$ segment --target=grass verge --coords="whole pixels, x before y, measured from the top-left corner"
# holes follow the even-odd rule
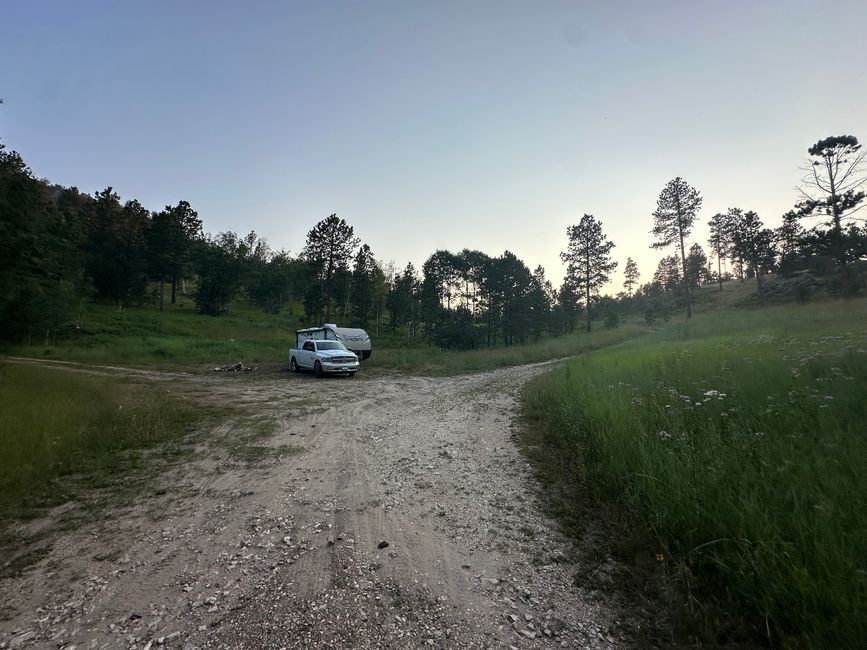
[[[116,380],[17,364],[0,365],[0,493],[0,530],[4,531],[1,545],[8,546],[20,541],[11,526],[44,515],[50,507],[73,502],[78,510],[95,511],[108,501],[136,494],[161,467],[183,452],[183,439],[199,420],[201,413],[197,408],[170,395],[167,391],[121,383]]]
[[[579,491],[583,496],[569,516],[578,521],[588,504],[620,513],[614,518],[639,521],[647,533],[644,548],[645,576],[661,575],[676,596],[674,619],[690,621],[680,640],[712,644],[744,642],[744,632],[754,641],[794,647],[867,647],[867,413],[867,300],[716,313],[673,325],[646,338],[583,357],[531,383],[525,391],[526,442],[541,446],[536,460],[552,491],[565,495]],[[569,512],[568,499],[560,499],[561,507]]]

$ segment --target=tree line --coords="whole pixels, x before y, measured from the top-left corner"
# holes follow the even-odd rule
[[[0,145],[0,338],[9,341],[41,340],[68,334],[84,301],[93,300],[118,306],[151,303],[161,309],[190,298],[201,314],[223,315],[237,299],[275,313],[288,304],[301,303],[311,323],[337,321],[403,337],[411,344],[426,341],[447,349],[510,345],[574,330],[581,318],[587,330],[600,317],[611,328],[623,313],[642,309],[648,321],[667,316],[681,305],[690,317],[697,287],[754,276],[762,304],[768,296],[767,274],[788,278],[794,295],[802,300],[820,285],[844,296],[856,293],[864,287],[863,259],[867,256],[867,234],[855,216],[864,201],[863,151],[854,136],[835,136],[810,146],[799,202],[783,216],[779,228],[767,228],[755,212],[732,208],[709,218],[709,256],[698,242],[689,242],[703,201],[699,191],[678,177],[665,184],[652,215],[652,247],[675,251],[661,260],[650,281],[640,285],[640,272],[631,257],[625,261],[623,291],[614,296],[600,295],[618,264],[599,220],[588,214],[568,229],[562,258],[567,274],[560,288],[554,288],[540,265],[533,270],[509,250],[495,257],[477,250],[435,251],[418,270],[410,263],[402,271],[378,260],[345,220],[333,214],[314,224],[299,255],[273,250],[256,232],[205,234],[198,213],[185,200],[152,212],[135,200],[122,201],[111,187],[90,195],[36,178],[19,154]],[[816,217],[821,220],[807,229],[802,224]]]
[[[347,222],[333,213],[313,226],[299,255],[271,250],[266,240],[253,232],[243,235],[234,232],[204,233],[200,217],[187,200],[152,212],[135,199],[125,201],[110,187],[91,195],[36,178],[20,155],[0,145],[0,339],[15,342],[49,341],[72,333],[83,303],[93,301],[115,305],[120,310],[129,305],[150,303],[162,310],[190,300],[202,314],[220,316],[240,299],[274,313],[289,304],[302,303],[306,317],[314,323],[331,321],[405,335],[411,343],[429,341],[444,347],[470,348],[480,345],[510,345],[544,333],[572,329],[577,308],[568,294],[555,293],[540,267],[532,271],[510,251],[493,258],[479,251],[436,251],[418,272],[411,263],[401,271],[376,259],[370,246],[361,242]]]
[[[767,228],[756,212],[733,207],[708,219],[710,259],[699,242],[688,243],[703,201],[700,192],[678,176],[663,187],[652,215],[652,248],[672,249],[676,252],[661,259],[651,281],[639,286],[639,269],[631,258],[626,259],[624,289],[614,298],[598,295],[617,263],[610,258],[614,244],[608,241],[595,217],[585,214],[580,223],[567,229],[568,250],[560,256],[568,264],[566,282],[572,284],[587,316],[586,328],[590,330],[593,305],[604,307],[611,316],[606,321],[613,324],[624,310],[644,309],[648,322],[667,317],[675,304],[685,307],[687,319],[691,317],[696,288],[715,283],[722,292],[724,280],[756,278],[758,301],[764,306],[771,292],[765,277],[774,272],[782,279],[774,284],[774,292],[803,301],[813,292],[823,290],[846,298],[864,290],[867,252],[867,231],[856,213],[864,206],[865,191],[864,152],[854,135],[826,137],[809,147],[799,191],[802,198],[782,216],[780,227]]]

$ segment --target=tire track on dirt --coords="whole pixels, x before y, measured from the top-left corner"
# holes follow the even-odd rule
[[[132,373],[136,381],[174,381],[178,391],[228,410],[230,421],[214,426],[213,439],[224,438],[267,415],[277,423],[274,435],[264,445],[302,447],[303,451],[248,466],[231,461],[223,448],[204,445],[201,455],[160,478],[161,491],[140,506],[110,515],[110,523],[96,523],[59,535],[51,555],[23,576],[3,582],[13,613],[0,623],[0,642],[9,647],[145,647],[228,648],[293,647],[377,648],[610,647],[629,645],[614,609],[574,587],[574,569],[564,562],[569,544],[536,504],[537,482],[510,437],[516,399],[523,382],[550,367],[549,363],[452,378],[395,377],[317,380],[305,375],[259,380]],[[312,397],[316,409],[299,407]]]

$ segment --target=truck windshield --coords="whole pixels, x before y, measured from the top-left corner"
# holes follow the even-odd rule
[[[342,342],[336,341],[317,341],[317,348],[320,350],[345,350],[347,349]]]

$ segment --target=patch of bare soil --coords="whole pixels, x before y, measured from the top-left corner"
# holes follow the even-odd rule
[[[634,623],[624,619],[615,597],[601,599],[578,588],[568,542],[538,505],[538,482],[511,437],[518,391],[525,381],[549,366],[541,364],[454,378],[392,377],[318,380],[307,374],[256,379],[134,372],[139,381],[164,380],[185,393],[239,414],[208,432],[206,439],[221,440],[268,415],[276,422],[276,432],[262,443],[275,451],[251,463],[233,458],[224,445],[206,444],[193,459],[159,477],[160,487],[134,507],[105,513],[91,523],[57,534],[49,553],[24,574],[0,582],[0,648],[484,648],[604,648],[632,646]]]

